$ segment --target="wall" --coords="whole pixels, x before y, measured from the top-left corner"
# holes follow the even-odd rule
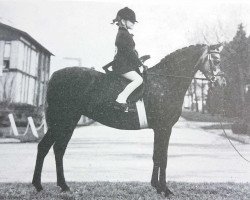
[[[32,46],[29,42],[22,38],[21,37],[21,41],[19,41],[18,52],[18,63],[17,68],[23,72],[25,73],[20,73],[18,77],[18,81],[20,86],[17,89],[20,95],[19,96],[18,102],[26,103],[34,105],[36,105],[36,103],[37,87],[36,89],[37,82],[38,60],[38,53],[34,46]]]
[[[16,84],[16,77],[17,73],[13,72],[8,72],[10,73],[3,73],[3,76],[0,77],[0,101],[4,101],[15,102],[16,98],[16,90],[15,92]]]
[[[46,88],[49,77],[50,65],[50,54],[46,51],[45,53],[43,48],[35,43],[29,42],[33,40],[26,39],[26,36],[12,30],[1,28],[0,33],[0,66],[4,66],[4,55],[5,43],[6,41],[10,42],[9,69],[4,69],[1,77],[0,78],[0,102],[5,98],[11,99],[12,102],[25,103],[38,106],[43,104],[45,100]],[[5,87],[11,87],[11,90],[7,92]]]
[[[37,105],[42,105],[45,100],[46,95],[46,91],[47,85],[49,78],[49,72],[50,62],[50,58],[48,55],[41,52],[42,53],[39,53],[38,69],[37,84],[37,94],[38,92],[37,101]]]
[[[0,100],[3,100],[3,96],[7,92],[3,89],[4,85],[10,85],[9,78],[7,79],[9,73],[11,74],[10,77],[13,77],[13,74],[15,74],[15,80],[12,84],[12,90],[14,90],[13,96],[11,97],[11,101],[22,103],[27,103],[33,105],[42,105],[45,99],[46,86],[49,76],[49,64],[50,59],[49,56],[41,52],[39,52],[29,43],[23,39],[19,41],[11,41],[10,58],[10,69],[8,70],[5,69],[3,72],[3,77],[1,78],[1,84],[2,88],[0,92],[1,97]],[[4,65],[3,64],[3,60],[4,46],[5,41],[0,41],[0,64]],[[6,80],[8,83],[4,84]],[[40,62],[38,61],[40,57]]]

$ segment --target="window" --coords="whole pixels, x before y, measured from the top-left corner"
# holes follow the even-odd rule
[[[4,53],[4,58],[10,58],[10,57],[11,43],[9,42],[5,42]]]
[[[4,69],[9,69],[10,67],[10,61],[11,47],[11,42],[7,41],[6,43],[5,41],[4,50],[4,56],[3,61]]]
[[[4,69],[9,69],[10,67],[10,61],[9,60],[5,60],[4,58],[3,66],[4,64]]]

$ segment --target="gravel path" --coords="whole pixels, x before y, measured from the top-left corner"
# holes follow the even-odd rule
[[[74,134],[68,146],[64,160],[65,176],[67,181],[141,181],[149,182],[151,177],[152,165],[153,137],[153,130],[127,131],[114,129],[100,125],[76,128]],[[167,172],[167,179],[171,181],[200,182],[250,182],[250,165],[240,158],[229,144],[226,138],[221,136],[222,130],[205,131],[191,123],[184,120],[180,120],[173,129],[169,150],[169,158]],[[1,143],[0,139],[0,182],[30,182],[32,178],[35,161],[37,147],[37,143]],[[44,168],[42,178],[43,182],[56,182],[55,164],[53,151],[51,150],[45,160]],[[250,145],[234,141],[234,143],[240,152],[250,159]]]

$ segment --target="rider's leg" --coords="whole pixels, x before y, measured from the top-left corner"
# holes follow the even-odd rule
[[[143,78],[135,71],[131,71],[129,72],[128,72],[124,74],[122,74],[122,76],[130,80],[131,81],[125,88],[118,96],[116,100],[119,103],[126,103],[127,99],[131,93],[143,83]]]

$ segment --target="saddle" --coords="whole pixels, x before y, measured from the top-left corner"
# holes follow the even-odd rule
[[[148,70],[145,70],[141,73],[139,69],[137,70],[136,70],[143,78],[143,82],[141,86],[140,86],[129,96],[127,101],[130,106],[133,106],[138,100],[142,100],[143,96],[143,95],[145,92],[146,85],[147,81],[147,75],[146,77],[147,71]],[[124,82],[128,82],[128,80],[127,79],[120,76],[119,76],[112,71],[111,72],[108,68],[113,66],[114,61],[111,62],[102,67],[105,72],[111,79],[111,80],[117,79],[115,80],[120,79],[121,82],[126,81]],[[145,55],[141,57],[140,58],[140,59],[143,63],[150,58],[150,55]]]

